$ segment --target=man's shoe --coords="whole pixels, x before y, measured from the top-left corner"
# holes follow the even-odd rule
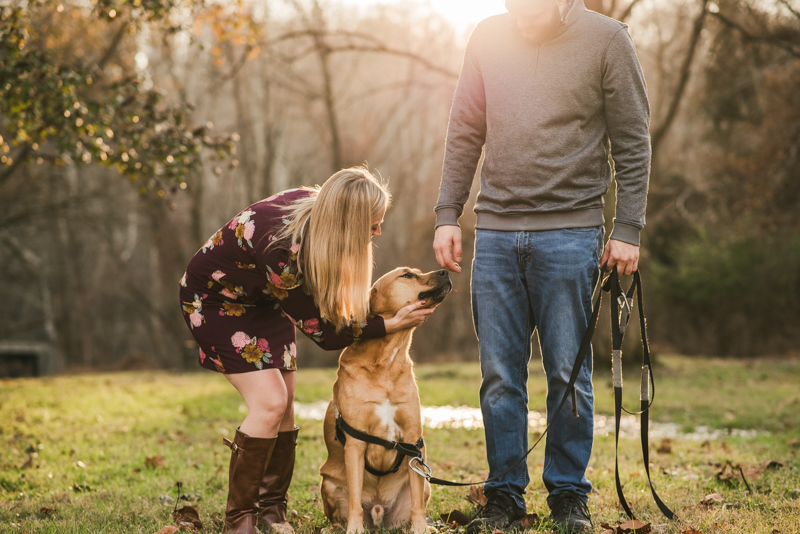
[[[548,496],[547,503],[551,510],[551,516],[554,528],[560,533],[585,533],[594,531],[588,507],[584,501],[578,494],[570,492],[565,492],[554,495]]]
[[[465,534],[476,534],[482,531],[487,530],[491,532],[497,529],[503,530],[510,526],[514,522],[525,517],[526,513],[526,509],[518,507],[513,498],[508,494],[499,490],[490,490],[485,494],[488,500],[487,504],[483,507],[478,516],[469,523],[466,528]]]

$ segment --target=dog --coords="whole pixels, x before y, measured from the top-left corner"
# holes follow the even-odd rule
[[[324,438],[329,456],[320,469],[322,479],[320,487],[324,513],[333,525],[347,525],[347,533],[364,532],[365,516],[369,528],[395,528],[411,524],[413,534],[422,534],[428,532],[425,511],[431,494],[429,481],[411,470],[408,465],[409,458],[404,457],[397,472],[378,477],[366,471],[365,464],[380,472],[390,470],[396,462],[397,452],[347,436],[344,445],[336,439],[336,419],[339,414],[354,429],[390,441],[417,443],[423,435],[419,394],[413,370],[413,363],[408,354],[414,329],[408,329],[379,338],[356,341],[341,353],[332,399],[328,406],[324,423]],[[446,270],[424,273],[417,269],[400,267],[382,276],[371,288],[370,307],[372,315],[391,317],[401,308],[415,301],[425,301],[424,307],[434,307],[441,303],[453,287]],[[424,446],[421,452],[425,461]]]

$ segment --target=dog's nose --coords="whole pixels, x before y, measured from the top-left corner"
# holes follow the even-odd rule
[[[436,275],[440,277],[447,277],[448,275],[447,271],[445,269],[441,269],[437,271],[436,270]]]

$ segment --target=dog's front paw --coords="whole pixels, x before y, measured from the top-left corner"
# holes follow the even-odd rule
[[[348,523],[346,534],[359,534],[364,533],[364,528],[363,523],[349,522]]]
[[[428,525],[426,521],[422,521],[420,522],[413,522],[411,530],[412,534],[430,534],[435,532],[433,528]]]

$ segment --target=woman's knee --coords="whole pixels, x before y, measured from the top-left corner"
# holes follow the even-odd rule
[[[273,391],[269,395],[259,396],[251,400],[247,404],[251,416],[262,418],[268,418],[281,419],[287,408],[289,401],[286,391],[278,392]]]

